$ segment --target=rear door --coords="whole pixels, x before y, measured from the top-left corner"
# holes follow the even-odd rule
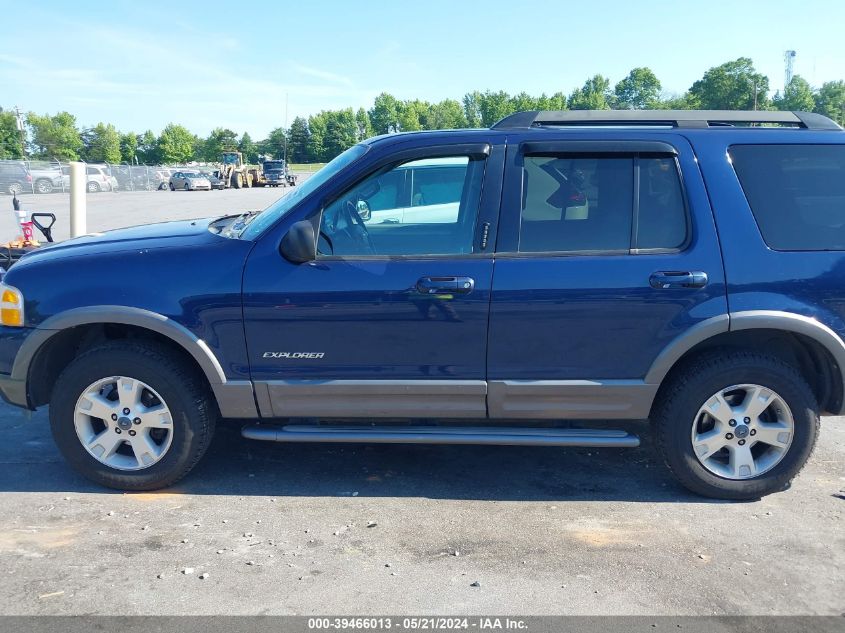
[[[550,131],[539,141],[536,134],[510,139],[493,285],[488,366],[490,415],[494,417],[627,418],[645,417],[656,391],[662,352],[685,337],[728,329],[724,275],[712,214],[692,150],[686,139],[670,134],[646,134],[640,139],[621,132],[619,139],[584,140],[584,136]]]

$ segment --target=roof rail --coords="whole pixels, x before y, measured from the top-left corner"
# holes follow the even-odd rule
[[[596,110],[536,111],[515,112],[492,125],[490,129],[520,129],[542,126],[595,126],[606,125],[629,126],[668,126],[682,128],[702,128],[730,126],[736,123],[777,123],[812,130],[843,130],[840,126],[827,117],[816,113],[780,111],[735,111],[713,110]]]

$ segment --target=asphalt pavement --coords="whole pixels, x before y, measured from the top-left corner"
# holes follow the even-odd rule
[[[845,606],[845,418],[825,418],[818,449],[791,489],[756,502],[730,503],[698,498],[679,487],[659,461],[648,438],[638,450],[435,446],[284,445],[242,440],[236,424],[223,424],[202,464],[179,485],[157,493],[125,494],[96,487],[70,470],[53,447],[44,409],[28,421],[21,411],[2,404],[0,418],[0,614],[205,614],[599,614],[723,615],[840,614]],[[646,424],[635,424],[633,430],[647,434]]]

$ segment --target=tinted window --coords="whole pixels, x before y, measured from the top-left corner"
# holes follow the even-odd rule
[[[673,157],[650,158],[640,157],[639,162],[639,171],[640,179],[636,242],[633,247],[640,249],[677,249],[685,242],[687,233],[687,216],[677,164]]]
[[[764,240],[772,248],[778,250],[845,250],[845,145],[745,145],[730,147],[730,156]]]
[[[524,252],[579,252],[583,251],[626,252],[630,249],[676,249],[685,242],[687,231],[686,210],[676,162],[672,157],[608,156],[529,156],[524,157],[522,212],[519,251]],[[635,196],[635,180],[639,173],[639,200]],[[632,243],[632,225],[636,216],[637,230]]]
[[[484,161],[462,157],[451,157],[407,163],[384,169],[363,179],[325,207],[322,213],[318,251],[321,256],[333,256],[461,254],[472,252],[472,243],[479,202]],[[418,180],[416,190],[421,196],[414,205],[408,192],[414,189],[410,183],[423,169],[432,171],[432,176]]]

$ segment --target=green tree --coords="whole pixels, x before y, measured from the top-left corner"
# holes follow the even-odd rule
[[[31,131],[33,148],[37,157],[41,158],[65,160],[78,160],[83,146],[81,135],[76,126],[76,118],[69,113],[64,111],[54,115],[38,115],[32,112],[27,115],[27,123]]]
[[[444,100],[432,105],[426,125],[427,129],[458,129],[468,127],[463,108],[458,101],[449,99]]]
[[[373,128],[374,133],[378,135],[392,133],[399,131],[399,112],[401,105],[392,95],[383,92],[375,98],[373,106],[368,112],[370,121]]]
[[[488,90],[481,94],[479,106],[482,127],[489,127],[501,119],[515,111],[510,95],[506,92],[502,91],[493,92]]]
[[[308,127],[310,134],[308,148],[308,154],[315,162],[326,162],[326,155],[324,149],[324,143],[327,127],[327,113],[323,111],[308,118]]]
[[[463,105],[464,115],[467,122],[467,126],[471,128],[478,128],[482,126],[481,113],[481,104],[482,96],[479,91],[474,91],[464,95],[463,100]]]
[[[238,149],[243,155],[244,160],[249,164],[258,164],[258,148],[255,142],[253,142],[250,136],[247,132],[244,132],[238,144]]]
[[[566,95],[561,92],[558,92],[548,97],[544,92],[536,101],[536,106],[537,110],[554,111],[566,110],[568,107]]]
[[[82,135],[83,141],[83,154],[86,161],[98,163],[119,163],[121,159],[120,135],[114,125],[100,122],[94,127],[85,130]]]
[[[160,163],[161,159],[158,144],[158,139],[150,129],[137,136],[137,157],[139,162],[150,165]]]
[[[5,111],[0,107],[0,160],[7,159],[17,159],[23,157],[23,149],[21,146],[21,138],[20,133],[17,127],[17,118],[15,113],[10,111]]]
[[[352,107],[337,111],[330,111],[325,114],[326,129],[323,141],[323,160],[330,160],[358,142],[358,127]]]
[[[614,89],[615,101],[615,107],[622,109],[652,109],[657,107],[660,99],[661,83],[653,72],[648,67],[639,67],[631,70],[627,77],[617,83]]]
[[[122,134],[121,133],[119,142],[120,148],[121,161],[133,164],[136,158],[138,149],[138,136],[133,132]]]
[[[701,79],[695,82],[688,92],[695,99],[698,106],[704,109],[740,110],[764,109],[769,106],[768,98],[769,82],[766,76],[756,72],[751,59],[742,57],[708,70]]]
[[[809,83],[804,79],[798,75],[794,75],[790,83],[786,86],[783,94],[777,93],[773,99],[773,104],[776,109],[794,111],[804,111],[809,112],[813,110],[816,104],[814,93]]]
[[[218,162],[223,151],[233,151],[237,150],[239,145],[236,133],[229,128],[218,128],[213,129],[201,145],[201,156],[197,157],[210,162]]]
[[[316,159],[310,154],[311,142],[311,133],[306,119],[302,117],[296,117],[292,123],[288,133],[288,160],[291,162],[310,162]]]
[[[360,141],[372,137],[374,134],[372,125],[367,111],[362,107],[360,107],[355,116],[357,131],[357,139]]]
[[[814,111],[829,117],[841,125],[845,126],[845,80],[825,82],[815,95],[815,104]]]
[[[569,109],[576,110],[605,110],[611,108],[612,94],[610,90],[610,84],[609,80],[601,75],[596,75],[586,81],[583,87],[574,90],[569,97],[568,104]]]
[[[398,131],[418,131],[424,129],[429,116],[430,104],[420,100],[410,100],[399,103],[398,111]]]
[[[170,123],[164,129],[161,133],[158,140],[158,148],[160,152],[160,160],[165,164],[174,164],[183,163],[191,160],[193,156],[196,138],[191,132],[181,125]]]
[[[285,148],[287,135],[283,127],[279,127],[272,129],[267,138],[262,140],[257,143],[257,153],[276,159],[282,158],[285,152]]]
[[[696,97],[695,97],[688,92],[679,95],[677,94],[671,94],[661,97],[658,107],[662,109],[675,110],[681,110],[698,109],[701,107]]]

